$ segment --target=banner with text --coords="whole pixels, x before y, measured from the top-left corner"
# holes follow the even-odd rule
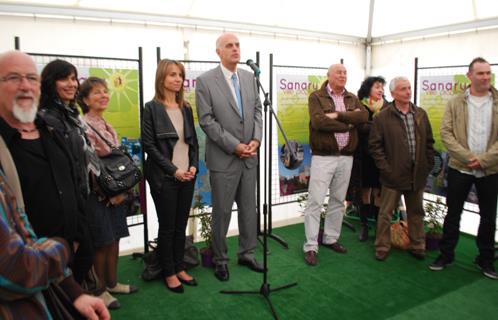
[[[206,71],[204,70],[198,70],[186,69],[186,75],[184,85],[184,99],[189,102],[193,110],[194,121],[199,145],[199,168],[195,186],[193,203],[198,202],[208,206],[212,206],[211,195],[211,190],[209,180],[209,172],[207,169],[205,161],[205,145],[206,135],[199,125],[196,108],[195,93],[195,79],[200,75]]]
[[[139,92],[138,69],[130,68],[108,68],[87,66],[88,64],[82,65],[78,65],[78,59],[65,59],[75,65],[78,71],[78,79],[80,84],[86,79],[91,76],[99,77],[105,80],[107,84],[110,100],[107,108],[103,115],[105,119],[116,131],[121,145],[125,146],[129,154],[132,158],[135,164],[143,169],[142,158],[142,153],[140,141],[140,121]],[[139,207],[144,208],[145,196],[139,193],[144,193],[139,183],[133,190],[133,198],[137,205],[129,207],[138,210],[134,212],[128,212],[129,215],[140,214]],[[37,61],[37,67],[40,73],[47,61]],[[43,60],[43,57],[37,57],[38,59]]]
[[[311,152],[309,142],[309,126],[308,97],[313,91],[318,90],[326,78],[325,76],[311,75],[281,74],[277,73],[276,77],[277,83],[277,115],[289,140],[295,140],[303,146],[304,159],[299,168],[291,170],[287,169],[282,161],[285,141],[281,132],[278,132],[278,155],[279,183],[280,196],[290,195],[307,191],[310,174],[311,158]]]

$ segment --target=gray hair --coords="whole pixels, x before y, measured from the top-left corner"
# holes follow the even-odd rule
[[[225,32],[219,36],[216,41],[216,49],[220,49],[222,43],[222,39],[226,36],[228,35],[232,35],[236,37],[238,37],[233,33],[229,32]]]
[[[395,90],[396,86],[399,81],[408,81],[409,83],[409,79],[407,77],[401,76],[399,76],[394,78],[390,81],[389,88],[392,93]]]
[[[219,49],[221,44],[221,39],[223,35],[222,35],[218,37],[216,41],[216,49]]]

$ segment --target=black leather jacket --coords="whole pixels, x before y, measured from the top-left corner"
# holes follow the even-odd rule
[[[148,154],[144,167],[145,176],[153,192],[160,192],[164,179],[169,178],[173,178],[175,173],[178,168],[172,163],[173,150],[178,138],[176,131],[170,119],[165,110],[165,106],[161,103],[153,100],[145,104],[142,123],[142,130],[141,134],[144,151]],[[182,110],[184,125],[184,135],[185,143],[189,145],[189,167],[194,167],[198,170],[198,157],[199,149],[198,142],[195,130],[192,109],[186,101]]]
[[[75,105],[66,106],[61,102],[57,100],[50,105],[41,106],[38,115],[52,133],[62,138],[70,153],[75,170],[75,180],[79,190],[83,198],[87,199],[90,192],[90,186],[89,173],[93,167],[94,173],[98,172],[100,167],[97,157],[85,133],[86,129],[85,124],[80,120],[78,111]]]

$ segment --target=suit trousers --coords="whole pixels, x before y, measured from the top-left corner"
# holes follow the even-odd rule
[[[353,161],[353,156],[317,156],[313,155],[311,160],[310,179],[308,190],[309,196],[306,208],[304,212],[305,229],[306,241],[303,247],[304,252],[313,251],[318,252],[318,236],[320,225],[322,207],[328,190],[329,192],[329,199],[327,209],[325,215],[323,241],[324,244],[332,244],[338,241],[340,235],[345,208],[344,202],[349,183]]]
[[[186,227],[190,211],[194,190],[195,180],[184,182],[168,177],[163,183],[160,191],[155,190],[151,190],[151,194],[153,198],[159,223],[158,240],[158,247],[159,261],[163,271],[163,277],[171,276],[186,269],[183,261],[184,255],[185,237]]]
[[[477,178],[472,175],[462,173],[449,167],[447,179],[448,184],[446,201],[448,210],[444,220],[443,235],[440,245],[441,254],[450,260],[454,260],[454,252],[459,238],[460,220],[463,208],[464,202],[466,200],[472,184],[475,184],[479,205],[479,209],[480,221],[476,241],[479,251],[481,261],[492,263],[494,259],[494,238],[496,226],[497,206],[498,178],[498,174],[489,175],[481,178]]]
[[[411,250],[425,250],[425,243],[424,220],[425,213],[423,207],[423,197],[424,189],[403,191],[389,188],[382,186],[381,193],[381,204],[378,218],[375,245],[376,251],[389,251],[391,247],[391,222],[394,209],[398,206],[402,194],[406,204],[408,230]]]
[[[231,166],[231,170],[223,171],[210,171],[210,181],[212,192],[212,232],[213,260],[215,264],[227,264],[228,260],[228,250],[226,241],[226,237],[230,223],[232,212],[232,208],[234,201],[237,203],[238,215],[239,239],[239,249],[237,254],[239,259],[254,260],[254,250],[257,244],[257,222],[256,199],[256,189],[257,167],[247,168],[243,161],[239,161],[237,166]]]

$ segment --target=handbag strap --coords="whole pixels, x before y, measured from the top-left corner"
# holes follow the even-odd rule
[[[102,134],[91,125],[87,122],[86,123],[100,138],[112,149],[116,149],[116,146],[115,146],[108,141]]]
[[[25,209],[23,195],[21,190],[19,176],[12,157],[10,152],[2,136],[0,134],[0,162],[3,169],[5,173],[8,183],[15,195],[18,207],[24,212],[24,207]]]

